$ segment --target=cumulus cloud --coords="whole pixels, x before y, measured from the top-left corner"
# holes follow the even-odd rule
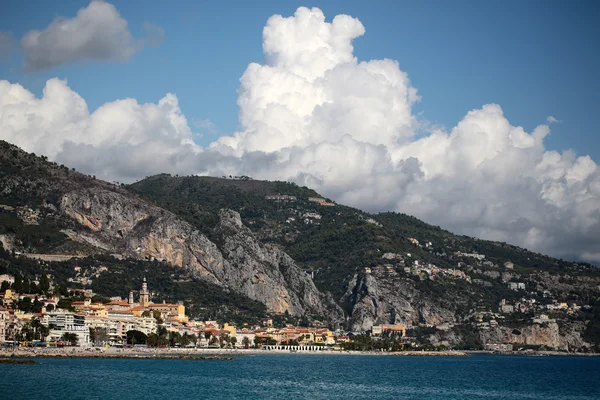
[[[45,85],[42,97],[38,98],[18,84],[11,84],[6,81],[0,81],[0,137],[29,151],[46,155],[52,159],[111,180],[128,181],[161,171],[194,170],[195,164],[188,162],[199,149],[193,142],[192,133],[185,117],[180,110],[177,97],[169,93],[156,104],[139,104],[135,99],[125,99],[106,103],[90,114],[85,100],[67,86],[67,82],[51,78]]]
[[[28,149],[109,180],[128,181],[158,172],[186,174],[235,175],[246,174],[256,178],[290,180],[314,188],[337,201],[372,211],[394,210],[404,212],[459,233],[516,244],[556,256],[600,261],[597,250],[600,243],[600,168],[590,157],[544,149],[544,140],[551,130],[545,123],[528,132],[507,120],[500,106],[492,103],[470,111],[450,130],[432,127],[417,118],[411,108],[420,99],[408,76],[393,59],[358,61],[353,52],[353,40],[366,32],[359,20],[341,14],[328,23],[320,9],[299,8],[292,17],[272,16],[263,30],[264,64],[250,63],[241,79],[238,102],[240,109],[240,130],[216,140],[205,149],[193,143],[194,134],[171,93],[155,104],[140,104],[132,99],[113,101],[90,113],[84,100],[60,80],[49,80],[40,99],[17,84],[0,83],[0,137]]]
[[[143,48],[144,40],[133,38],[129,30],[127,21],[121,17],[118,11],[112,4],[99,0],[94,0],[86,7],[80,9],[75,17],[69,19],[62,17],[58,17],[44,30],[32,30],[25,34],[21,40],[21,44],[24,54],[25,67],[29,70],[42,70],[65,64],[88,61],[109,60],[125,61],[131,58],[135,53]],[[158,45],[164,37],[164,30],[146,22],[144,29],[148,37],[147,42],[151,45]]]
[[[0,59],[8,57],[12,51],[14,40],[13,36],[11,33],[7,32],[1,32],[0,30]]]

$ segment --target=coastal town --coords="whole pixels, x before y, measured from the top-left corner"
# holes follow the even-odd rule
[[[296,326],[265,317],[255,326],[212,320],[194,320],[187,315],[183,300],[174,303],[152,302],[153,294],[145,277],[138,290],[131,288],[127,297],[99,297],[90,289],[83,288],[91,278],[81,274],[81,268],[75,264],[73,268],[77,276],[70,282],[76,282],[79,287],[67,288],[68,297],[57,293],[50,276],[44,276],[32,283],[46,289],[41,293],[26,293],[18,291],[19,283],[15,284],[15,276],[7,274],[0,275],[0,346],[51,347],[77,346],[82,348],[99,347],[163,347],[210,349],[249,349],[306,351],[340,350],[362,348],[354,342],[367,336],[370,341],[383,341],[393,337],[393,344],[389,344],[389,349],[445,349],[453,347],[443,337],[443,333],[455,328],[457,321],[441,321],[436,324],[422,323],[415,327],[402,324],[380,324],[372,326],[368,331],[357,332],[330,329],[323,324],[314,321],[307,326]],[[495,309],[481,308],[474,310],[462,323],[474,330],[483,331],[495,328],[517,315],[530,317],[529,325],[546,326],[557,323],[551,314],[574,315],[588,305],[557,301],[549,291],[528,294],[525,283],[510,281],[513,264],[508,262],[502,268],[509,273],[504,275],[505,288],[525,295],[514,301],[502,300]],[[445,278],[465,281],[472,285],[486,285],[487,281],[472,278],[461,269],[442,268],[416,259],[409,253],[403,254],[385,253],[381,257],[385,264],[364,268],[363,274],[389,279],[401,273],[429,280]],[[442,338],[433,341],[437,346],[428,345],[414,336],[415,331],[442,332]],[[516,348],[511,342],[487,342],[482,349],[494,351],[511,351]],[[483,254],[456,253],[452,256],[472,259],[475,266],[489,266]],[[415,238],[409,241],[416,246],[422,246]],[[106,268],[101,266],[96,273],[105,272]],[[462,260],[458,265],[464,267]]]
[[[233,324],[192,320],[186,314],[185,306],[181,303],[152,303],[148,283],[145,278],[137,296],[131,290],[127,299],[112,298],[106,303],[92,301],[93,293],[89,290],[81,290],[85,300],[65,302],[65,298],[58,295],[45,296],[20,293],[7,289],[0,293],[0,346],[53,347],[76,346],[80,347],[103,346],[120,347],[131,346],[217,348],[252,348],[318,351],[327,349],[338,348],[340,344],[350,342],[349,336],[342,332],[334,332],[323,326],[300,327],[294,326],[275,327],[272,318],[264,318],[259,326],[246,326],[238,327]],[[402,324],[388,324],[373,327],[372,335],[379,336],[389,334],[405,337],[406,329]],[[38,309],[29,312],[21,310],[23,302],[29,302]],[[0,274],[0,282],[14,283],[14,277]]]

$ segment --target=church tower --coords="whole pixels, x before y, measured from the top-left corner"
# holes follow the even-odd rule
[[[142,285],[142,288],[140,292],[140,304],[143,306],[147,306],[149,303],[149,294],[147,286],[146,278],[144,277]]]
[[[134,301],[134,297],[133,292],[134,291],[130,290],[129,295],[128,304],[131,306],[133,306]]]

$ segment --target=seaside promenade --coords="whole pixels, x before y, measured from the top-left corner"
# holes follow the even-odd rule
[[[14,350],[0,350],[0,358],[17,357],[33,358],[42,357],[73,357],[96,358],[138,358],[142,357],[175,358],[182,356],[186,358],[203,357],[258,355],[263,354],[287,354],[353,355],[390,356],[467,356],[467,353],[460,351],[414,351],[392,352],[368,351],[343,351],[339,350],[321,351],[310,350],[294,351],[279,349],[226,349],[204,348],[130,348],[123,349],[115,348],[90,348],[67,347],[63,348],[18,348]]]

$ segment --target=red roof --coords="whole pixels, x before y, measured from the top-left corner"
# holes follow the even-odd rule
[[[163,304],[152,304],[148,305],[149,308],[153,308],[168,307],[178,307],[182,305],[178,304],[167,304],[161,303]]]

